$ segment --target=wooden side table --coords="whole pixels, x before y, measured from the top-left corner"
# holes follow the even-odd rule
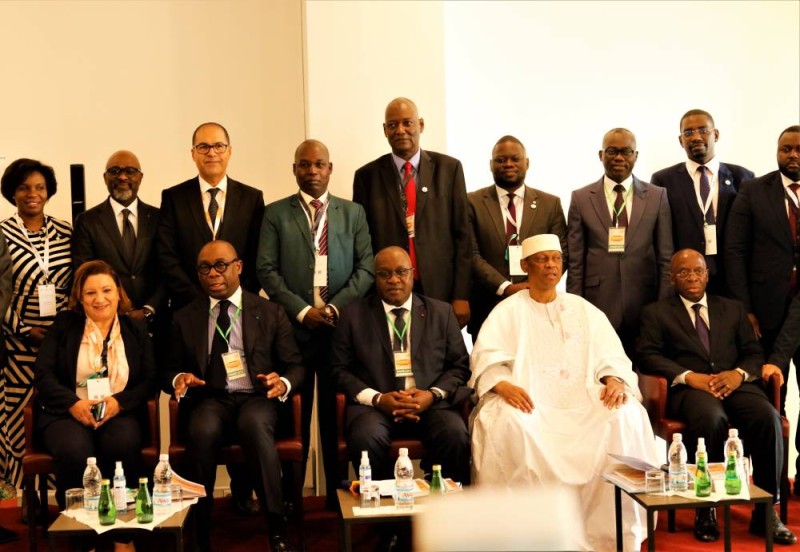
[[[409,512],[397,513],[382,513],[376,512],[375,515],[361,516],[356,516],[353,512],[353,507],[360,507],[360,497],[354,496],[348,490],[338,489],[337,494],[340,510],[340,550],[347,552],[352,552],[351,527],[354,524],[384,523],[408,520],[418,513],[417,504],[420,502],[424,503],[426,497],[419,497],[415,498],[415,508]],[[394,506],[393,498],[381,497],[381,506]]]

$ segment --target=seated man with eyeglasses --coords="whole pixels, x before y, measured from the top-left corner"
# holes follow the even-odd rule
[[[395,459],[387,456],[393,438],[416,438],[422,441],[427,454],[422,463],[423,471],[430,474],[432,464],[441,464],[443,476],[462,482],[468,481],[470,453],[468,431],[460,412],[460,405],[472,392],[465,385],[469,377],[468,356],[456,317],[448,303],[412,293],[414,281],[410,257],[404,249],[392,245],[380,251],[375,257],[376,295],[356,300],[343,308],[333,337],[331,365],[332,379],[348,400],[345,416],[345,432],[349,456],[357,472],[362,450],[368,452],[373,479],[392,479]]]
[[[642,373],[665,377],[669,383],[667,414],[684,421],[687,427],[683,439],[692,462],[698,437],[704,437],[710,461],[722,462],[729,427],[737,428],[743,440],[746,455],[752,458],[754,483],[777,498],[783,459],[782,429],[779,414],[765,394],[761,381],[764,356],[743,305],[738,301],[707,294],[708,270],[703,254],[691,249],[683,249],[672,256],[670,278],[677,295],[646,306],[642,314],[641,331],[637,346],[638,367]],[[794,544],[797,539],[772,510],[770,524],[765,529],[763,503],[755,507],[750,524],[750,532],[759,535],[771,530],[775,543]],[[714,509],[697,509],[695,520],[695,538],[707,542],[717,540],[719,533]]]
[[[268,523],[271,550],[283,552],[293,549],[286,537],[280,463],[275,443],[275,435],[279,414],[279,402],[286,401],[291,391],[299,389],[304,376],[301,358],[292,334],[292,328],[283,307],[242,289],[239,282],[243,263],[230,243],[220,240],[207,243],[198,254],[196,269],[205,296],[197,299],[176,313],[174,317],[169,349],[165,364],[165,390],[180,401],[180,426],[187,437],[188,476],[204,484],[207,496],[198,503],[197,541],[201,550],[210,549],[209,537],[217,459],[220,448],[234,437],[243,448],[247,468]]]

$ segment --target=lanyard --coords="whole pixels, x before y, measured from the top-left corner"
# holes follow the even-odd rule
[[[621,213],[625,210],[633,188],[633,185],[630,185],[625,195],[625,198],[619,210],[614,209],[614,203],[612,200],[611,193],[614,193],[606,190],[607,199],[611,205],[611,211],[615,214],[617,223],[616,226],[619,227],[619,218]]]
[[[400,341],[401,351],[404,351],[405,347],[405,343],[404,338],[407,333],[410,326],[410,318],[401,333],[397,328],[393,320],[392,320],[387,313],[386,318],[390,325],[394,333]]]
[[[215,329],[227,344],[229,349],[230,349],[229,337],[232,330],[235,322],[241,314],[242,308],[235,304],[236,311],[231,321],[227,331],[223,331],[218,324],[215,318]],[[209,316],[213,316],[213,308],[209,307]]]
[[[212,232],[213,239],[217,239],[217,235],[224,211],[224,207],[222,201],[219,199],[221,195],[225,195],[227,193],[223,190],[219,189],[219,193],[214,196],[217,202],[218,207],[218,211],[213,224],[211,222],[210,215],[207,206],[204,208],[204,212],[207,223]],[[209,189],[202,192],[204,198],[206,193],[208,193],[209,200],[209,206],[212,194],[209,193]]]
[[[522,209],[517,210],[515,218],[511,217],[507,204],[501,207],[501,211],[504,219],[504,224],[510,222],[513,226],[515,230],[519,231],[520,222],[521,214]]]
[[[303,207],[304,212],[308,220],[312,235],[315,252],[318,252],[320,248],[319,245],[325,221],[327,217],[327,209],[329,201],[327,199],[316,212],[312,220],[310,208],[305,202],[301,195],[300,202]]]
[[[517,233],[514,233],[509,236],[506,246],[505,251],[505,260],[509,262],[509,253],[511,245],[511,242],[519,237]]]
[[[43,283],[47,284],[49,280],[49,262],[50,258],[49,245],[49,238],[47,226],[47,218],[45,218],[43,227],[44,235],[44,258],[42,258],[38,250],[34,245],[29,236],[27,230],[18,214],[15,214],[14,217],[21,232],[29,244],[35,258],[39,266],[43,276]]]

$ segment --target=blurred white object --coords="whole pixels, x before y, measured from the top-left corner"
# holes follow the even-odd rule
[[[501,489],[466,487],[462,493],[451,494],[434,501],[425,500],[425,511],[413,517],[414,549],[419,552],[462,552],[479,551],[588,550],[577,491],[574,487],[560,486],[538,486],[523,492]]]

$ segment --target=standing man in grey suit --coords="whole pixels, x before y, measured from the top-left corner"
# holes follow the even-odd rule
[[[520,269],[521,244],[526,238],[539,234],[556,234],[561,242],[562,251],[567,251],[566,232],[566,222],[560,198],[525,185],[526,174],[530,164],[524,145],[514,136],[502,136],[493,147],[490,167],[495,184],[468,194],[470,220],[472,233],[472,284],[470,298],[471,314],[468,330],[474,342],[484,321],[493,308],[504,298],[528,287],[527,275]]]
[[[798,294],[798,269],[800,265],[800,218],[798,214],[798,196],[800,192],[800,124],[788,128],[781,133],[778,140],[777,155],[778,170],[744,183],[739,192],[730,213],[729,232],[725,254],[729,288],[734,297],[744,303],[750,321],[764,348],[767,358],[772,356],[776,339],[786,318],[792,298]],[[783,365],[785,380],[788,380],[788,362]],[[793,352],[795,365],[800,364],[800,355]],[[793,493],[800,494],[800,486],[796,482]],[[786,385],[782,389],[782,406],[785,400]],[[800,433],[794,442],[800,450]],[[796,467],[800,468],[800,458]]]
[[[257,272],[260,283],[271,299],[284,307],[293,325],[294,335],[302,353],[307,375],[302,388],[303,420],[303,442],[308,447],[315,384],[313,374],[317,374],[317,407],[325,472],[327,503],[330,508],[337,509],[336,492],[339,481],[335,389],[329,382],[330,352],[330,339],[341,309],[353,300],[364,296],[372,284],[374,261],[365,213],[361,205],[330,195],[328,185],[333,168],[327,147],[317,140],[305,140],[296,149],[292,169],[300,192],[266,206],[262,227],[257,259]]]
[[[158,334],[153,325],[156,313],[161,314],[165,306],[166,288],[159,274],[156,242],[160,211],[138,199],[138,191],[143,179],[140,162],[132,152],[122,150],[116,152],[109,157],[103,177],[110,196],[103,202],[78,216],[75,222],[71,244],[73,262],[76,269],[86,261],[99,259],[109,263],[113,267],[134,307],[127,315],[147,322],[151,332]]]
[[[226,170],[232,153],[229,134],[223,126],[210,121],[201,125],[193,132],[191,155],[198,171],[198,176],[163,191],[158,239],[160,270],[167,287],[171,310],[175,312],[192,301],[205,296],[196,271],[197,256],[204,245],[213,240],[224,240],[232,244],[243,263],[243,271],[240,279],[243,289],[257,294],[260,288],[255,275],[255,259],[264,204],[263,193],[259,190],[229,178]],[[229,465],[228,470],[231,476],[231,490],[235,511],[245,515],[257,513],[258,508],[252,499],[252,486],[247,484],[247,474],[236,465]]]
[[[720,162],[715,156],[715,144],[719,138],[719,130],[715,128],[714,120],[708,112],[698,109],[694,109],[685,113],[680,120],[679,142],[686,152],[687,160],[654,173],[651,179],[651,184],[667,188],[672,218],[673,240],[674,248],[678,250],[690,248],[704,254],[709,273],[708,289],[711,294],[728,295],[724,265],[724,252],[728,215],[741,183],[754,177],[753,173],[744,167]]]
[[[393,151],[365,165],[355,172],[352,200],[362,205],[366,211],[374,253],[388,246],[400,246],[409,252],[414,272],[414,291],[450,303],[460,325],[465,327],[470,317],[469,297],[471,253],[468,207],[463,169],[460,161],[446,155],[420,149],[419,140],[425,121],[419,117],[416,105],[408,98],[396,98],[390,102],[385,111],[384,133]]]
[[[632,174],[638,155],[634,133],[624,128],[615,128],[605,134],[599,156],[606,174],[598,181],[573,192],[568,215],[568,260],[567,291],[582,296],[604,312],[617,332],[628,355],[632,358],[642,306],[665,296],[670,292],[669,269],[673,248],[671,220],[666,190],[641,181]]]

